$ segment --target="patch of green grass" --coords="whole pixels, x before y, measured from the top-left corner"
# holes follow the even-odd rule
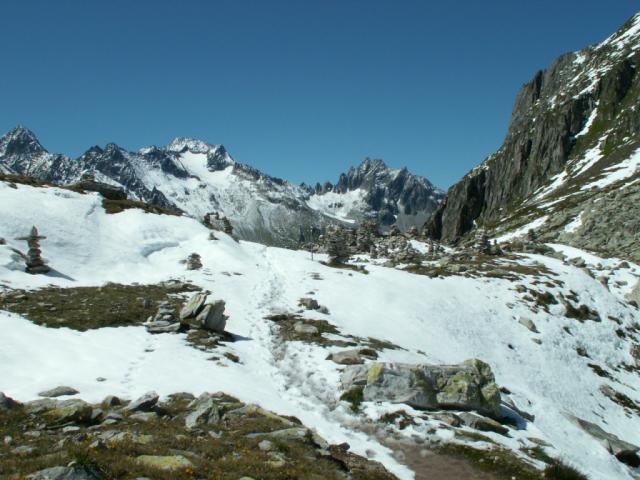
[[[553,464],[545,468],[544,472],[544,476],[545,480],[588,480],[588,477],[579,472],[578,470],[572,467],[557,461],[554,461]]]
[[[365,274],[369,274],[369,271],[363,266],[339,262],[327,262],[321,261],[320,264],[333,268],[349,270]]]
[[[516,477],[519,480],[540,480],[541,476],[540,472],[536,468],[517,457],[510,451],[500,448],[493,448],[489,450],[479,449],[464,445],[453,444],[449,443],[437,449],[437,452],[451,456],[465,459],[471,462],[472,465],[480,470],[490,473],[497,479],[502,480],[511,480]]]
[[[127,199],[119,200],[108,199],[104,198],[102,204],[107,214],[116,214],[128,209],[140,209],[148,213],[164,215],[181,216],[182,212],[175,210],[168,209],[142,202]]]
[[[356,413],[360,411],[360,406],[363,401],[363,393],[364,387],[359,386],[351,389],[345,392],[341,395],[340,400],[350,403],[351,410]]]
[[[596,311],[592,310],[586,305],[582,304],[577,307],[568,302],[564,302],[565,312],[565,316],[568,318],[576,319],[582,322],[589,320],[596,321],[600,322],[600,316]]]
[[[69,288],[49,287],[33,291],[17,290],[10,290],[0,297],[0,309],[20,314],[37,324],[53,328],[66,327],[81,331],[106,327],[114,327],[140,324],[146,321],[147,317],[156,313],[157,305],[160,301],[169,301],[178,311],[183,301],[180,294],[200,290],[199,287],[186,283],[142,285],[127,285],[108,283],[100,287],[79,287]]]
[[[245,406],[231,397],[224,395],[217,402],[223,417],[219,422],[187,431],[184,424],[189,398],[180,397],[160,404],[162,415],[146,422],[137,422],[126,417],[115,425],[98,425],[67,434],[61,429],[52,429],[35,436],[27,433],[39,429],[39,414],[31,414],[24,408],[20,407],[10,410],[0,410],[0,421],[3,436],[12,436],[12,443],[0,442],[0,477],[10,479],[22,479],[36,471],[72,462],[93,467],[107,480],[144,477],[160,480],[199,478],[234,480],[246,476],[268,480],[290,479],[329,480],[346,478],[391,480],[395,478],[374,462],[353,455],[347,463],[343,458],[352,454],[332,450],[329,455],[321,453],[311,436],[272,439],[276,451],[285,456],[285,465],[272,464],[273,456],[257,447],[266,436],[252,436],[251,434],[272,432],[300,424],[297,419],[282,418],[268,412],[250,409],[236,413],[229,410]],[[141,455],[182,455],[191,462],[192,466],[174,471],[165,471],[140,463],[135,459]],[[96,442],[98,436],[106,430],[131,433],[131,437],[112,442]],[[10,450],[21,445],[30,445],[35,451],[19,455],[12,454]]]
[[[412,417],[405,410],[399,410],[394,412],[388,412],[382,415],[379,419],[379,421],[384,423],[391,424],[396,424],[401,431],[411,425],[416,425],[416,423]]]

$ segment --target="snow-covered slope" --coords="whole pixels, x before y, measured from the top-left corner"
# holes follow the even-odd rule
[[[192,218],[146,214],[136,209],[107,215],[97,194],[84,195],[56,188],[36,188],[18,184],[15,189],[0,180],[0,236],[8,242],[0,247],[0,289],[101,285],[106,282],[153,283],[171,279],[187,280],[213,292],[210,297],[227,301],[228,329],[238,340],[219,348],[239,356],[240,363],[207,361],[207,355],[187,345],[184,334],[150,335],[142,326],[98,329],[83,332],[37,326],[16,314],[0,311],[0,390],[19,400],[35,399],[38,391],[64,383],[79,388],[81,397],[97,402],[108,393],[132,398],[153,388],[163,395],[179,391],[222,391],[284,414],[295,415],[333,443],[347,441],[356,452],[379,460],[401,478],[413,478],[410,470],[392,456],[390,449],[362,430],[363,422],[398,408],[388,404],[365,404],[362,414],[354,414],[340,398],[340,366],[326,359],[328,353],[343,348],[298,342],[281,343],[266,315],[299,311],[298,300],[310,293],[331,312],[322,316],[342,334],[389,341],[403,349],[380,349],[379,361],[456,363],[475,356],[490,364],[507,399],[536,417],[509,429],[509,437],[486,431],[488,438],[522,456],[521,448],[536,446],[529,438],[547,442],[546,453],[570,461],[595,479],[631,479],[631,471],[570,419],[571,414],[594,423],[627,441],[640,445],[640,419],[637,413],[613,402],[602,390],[603,384],[640,403],[638,371],[622,367],[635,365],[630,349],[639,340],[637,328],[638,310],[622,301],[640,275],[640,266],[603,262],[626,281],[609,290],[581,269],[542,255],[522,255],[504,262],[503,269],[524,272],[518,282],[492,275],[469,278],[459,275],[432,278],[367,263],[368,275],[327,267],[303,251],[295,251],[236,241],[220,232],[218,241],[209,241],[209,231]],[[34,223],[46,237],[41,249],[55,271],[46,276],[25,274],[9,247],[24,248],[15,238],[25,235]],[[568,297],[598,313],[601,322],[568,319],[561,304],[550,304],[548,309],[534,308],[522,292],[533,290]],[[453,430],[406,407],[416,415],[416,424],[397,433],[410,440],[413,434],[428,442],[454,439]],[[205,268],[189,272],[179,262],[192,252],[200,253]],[[179,157],[184,169],[201,168],[197,152]],[[212,186],[229,174],[223,170],[199,172]],[[540,333],[531,332],[519,322],[525,317],[534,321]],[[588,364],[598,364],[610,377],[599,376]],[[316,319],[319,313],[306,311],[302,316]],[[585,255],[588,266],[601,260]],[[575,249],[570,256],[584,255]]]
[[[69,184],[78,181],[83,173],[92,172],[97,180],[123,187],[131,198],[168,208],[177,208],[200,221],[208,212],[219,212],[229,218],[237,235],[241,238],[268,244],[292,246],[303,240],[314,240],[327,225],[338,223],[352,225],[375,216],[385,225],[396,223],[403,229],[414,225],[420,227],[428,215],[437,205],[444,194],[425,179],[412,175],[406,170],[391,170],[380,161],[366,161],[359,167],[342,176],[335,187],[329,184],[322,188],[299,186],[267,175],[249,166],[235,161],[222,145],[209,144],[194,139],[178,138],[165,147],[148,147],[136,152],[129,152],[114,144],[91,148],[78,159],[48,153],[40,144],[34,134],[24,127],[18,127],[0,139],[0,172],[31,176],[57,184]]]

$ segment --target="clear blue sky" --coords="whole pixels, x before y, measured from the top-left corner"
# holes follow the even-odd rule
[[[296,183],[332,180],[365,157],[383,158],[392,167],[404,166],[446,188],[498,147],[506,132],[514,98],[520,86],[559,55],[605,39],[639,8],[631,0],[539,0],[532,2],[466,0],[443,2],[420,0],[248,0],[201,1],[123,0],[96,1],[4,0],[0,12],[0,129],[3,133],[19,123],[33,129],[48,150],[77,156],[93,145],[114,142],[128,149],[167,144],[174,136],[194,136],[212,143],[223,143],[237,160]]]

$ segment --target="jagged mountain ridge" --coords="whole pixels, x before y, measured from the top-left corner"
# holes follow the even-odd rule
[[[216,145],[189,138],[177,138],[165,147],[153,146],[130,152],[112,143],[103,147],[93,146],[77,159],[48,152],[29,129],[19,126],[0,139],[0,172],[31,176],[57,184],[73,184],[86,172],[93,173],[97,180],[123,187],[130,197],[166,208],[177,208],[198,219],[212,211],[221,212],[229,218],[240,238],[270,244],[290,246],[319,234],[329,224],[355,225],[367,218],[378,218],[383,225],[397,224],[402,229],[421,225],[444,195],[426,179],[410,174],[406,168],[401,170],[390,169],[380,160],[366,160],[359,166],[342,175],[335,186],[329,183],[322,187],[297,186],[234,160],[223,145]]]
[[[637,166],[640,146],[640,115],[636,108],[640,97],[640,77],[637,73],[640,62],[640,15],[636,15],[602,43],[560,57],[546,70],[538,72],[522,89],[516,99],[508,132],[501,148],[449,189],[446,200],[432,216],[426,228],[429,234],[446,242],[457,242],[478,225],[497,233],[535,225],[548,240],[556,239],[603,253],[640,258],[638,249],[640,226],[629,209],[639,198]],[[596,218],[586,224],[578,224],[583,213]],[[607,203],[609,214],[603,214],[599,207]],[[616,218],[609,222],[601,221],[607,218]],[[609,199],[600,204],[600,198]]]

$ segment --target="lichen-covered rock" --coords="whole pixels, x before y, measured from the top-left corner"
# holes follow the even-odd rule
[[[194,401],[193,404],[194,409],[185,417],[185,424],[186,428],[191,429],[200,424],[205,424],[210,425],[215,424],[220,420],[221,416],[220,410],[218,406],[219,397],[214,394],[204,393]]]
[[[141,455],[136,458],[137,462],[145,466],[158,469],[160,470],[169,471],[181,470],[193,467],[193,463],[183,456],[179,455],[162,456],[156,455]]]
[[[497,416],[500,408],[500,393],[489,365],[477,359],[472,359],[457,365],[446,365],[375,363],[365,366],[358,365],[345,368],[342,378],[342,385],[346,390],[358,386],[363,386],[363,400],[368,401],[383,401],[395,403],[404,403],[418,409],[448,408],[466,410],[474,410],[487,416]]]
[[[71,399],[55,403],[52,408],[47,410],[44,414],[45,419],[50,423],[54,423],[61,424],[70,422],[81,423],[88,423],[91,421],[93,409],[91,405],[79,399]]]

